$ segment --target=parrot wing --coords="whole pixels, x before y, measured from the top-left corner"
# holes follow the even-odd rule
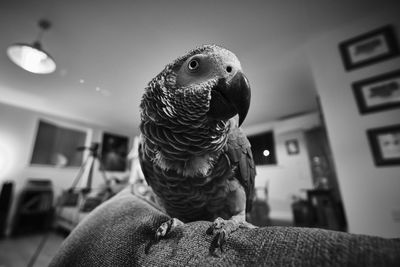
[[[149,156],[146,156],[143,147],[143,143],[139,143],[138,151],[139,153],[139,160],[140,164],[143,174],[144,178],[148,185],[151,185],[152,183],[151,179],[153,171],[153,163],[149,160]]]
[[[255,193],[255,186],[254,184],[256,173],[255,163],[254,162],[250,143],[246,136],[240,128],[234,127],[236,128],[232,128],[229,134],[226,146],[226,153],[229,159],[232,166],[237,168],[236,171],[236,177],[240,183],[244,187],[246,194],[246,212],[250,212]]]

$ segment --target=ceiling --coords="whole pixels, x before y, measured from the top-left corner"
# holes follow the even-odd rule
[[[109,127],[137,134],[139,119],[138,107],[144,87],[168,63],[192,48],[205,43],[219,44],[233,51],[239,58],[252,87],[252,103],[244,127],[316,109],[316,92],[304,48],[309,41],[325,33],[367,16],[385,7],[386,1],[347,0],[223,1],[180,1],[76,0],[25,0],[0,0],[0,101],[40,111]],[[56,59],[57,72],[47,75],[31,74],[14,65],[7,57],[6,48],[14,42],[33,42],[39,31],[37,23],[40,18],[48,18],[53,24],[52,28],[42,36],[43,47]]]

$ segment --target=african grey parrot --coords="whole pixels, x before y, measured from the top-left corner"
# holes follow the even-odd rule
[[[239,60],[231,51],[215,45],[204,45],[190,51],[170,64],[150,82],[146,88],[140,104],[141,114],[141,142],[139,148],[139,157],[144,177],[155,193],[159,203],[172,219],[162,224],[156,232],[156,239],[162,238],[175,227],[184,222],[207,220],[214,222],[207,232],[215,235],[210,250],[221,249],[229,233],[240,227],[254,227],[245,221],[246,210],[250,210],[254,192],[255,167],[249,141],[239,127],[247,115],[250,103],[250,85],[242,70]]]

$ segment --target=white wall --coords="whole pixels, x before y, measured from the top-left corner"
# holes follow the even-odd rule
[[[395,3],[393,9],[380,15],[361,21],[325,35],[309,44],[308,50],[312,68],[321,102],[331,146],[336,165],[339,186],[341,191],[350,232],[355,233],[375,235],[386,237],[400,237],[400,221],[394,222],[393,215],[394,211],[400,212],[400,166],[375,167],[366,134],[367,129],[400,123],[400,109],[373,113],[365,115],[359,114],[351,86],[352,82],[360,80],[396,69],[400,69],[400,58],[390,60],[354,70],[349,72],[345,71],[337,48],[340,42],[387,24],[394,24],[399,41],[400,39],[400,8]]]
[[[52,180],[56,190],[70,186],[79,169],[78,167],[64,168],[29,165],[35,139],[38,123],[40,119],[44,119],[63,125],[87,131],[88,135],[87,143],[96,142],[101,142],[103,131],[132,137],[131,133],[128,132],[123,129],[108,129],[98,126],[49,115],[1,103],[0,104],[0,153],[4,157],[0,173],[0,182],[4,180],[11,180],[15,182],[17,187],[23,186],[27,178],[47,178]],[[94,185],[100,184],[103,180],[97,166],[94,167]],[[118,175],[118,173],[109,173],[112,175]]]
[[[28,178],[36,178],[51,179],[56,196],[64,189],[69,188],[77,175],[79,167],[63,168],[30,165],[31,154],[35,140],[38,123],[40,119],[44,119],[65,125],[69,125],[83,130],[87,130],[89,135],[88,142],[101,142],[103,131],[132,137],[131,133],[127,132],[122,129],[109,129],[101,128],[97,126],[48,115],[41,113],[5,104],[0,103],[0,184],[9,179],[14,182],[14,196],[18,194]],[[104,181],[100,172],[97,163],[94,167],[93,180],[93,187],[96,187]],[[110,172],[108,177],[126,175],[127,173]],[[15,212],[15,200],[13,203],[12,212]]]
[[[293,221],[293,216],[291,208],[293,194],[294,195],[305,197],[305,193],[301,189],[308,189],[312,188],[312,176],[306,143],[304,137],[304,131],[319,126],[320,122],[318,113],[311,113],[288,119],[267,123],[246,128],[245,131],[248,136],[270,130],[274,131],[275,144],[277,159],[277,165],[271,165],[257,166],[257,174],[255,182],[256,187],[268,186],[268,203],[270,206],[270,218],[273,220],[278,220]],[[299,145],[299,154],[293,155],[288,155],[285,145],[285,141],[297,138]]]

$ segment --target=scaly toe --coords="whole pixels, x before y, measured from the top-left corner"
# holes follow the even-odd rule
[[[219,230],[223,228],[225,224],[225,220],[219,217],[218,218],[214,220],[214,221],[211,225],[207,230],[206,233],[209,235],[214,234]]]
[[[219,248],[222,254],[224,252],[223,248],[226,242],[227,236],[226,231],[222,229],[218,232],[216,234],[213,239],[209,250],[211,255],[217,256],[216,251]]]
[[[232,220],[225,220],[221,218],[217,218],[211,225],[207,230],[206,233],[209,235],[214,235],[214,237],[211,243],[210,249],[209,250],[212,255],[217,256],[216,252],[219,248],[222,254],[223,253],[225,244],[228,237],[231,233],[237,230],[240,226],[240,222],[239,222]]]
[[[178,226],[185,224],[178,219],[176,218],[171,218],[171,219],[161,224],[161,225],[156,231],[155,236],[155,240],[157,241],[164,237],[170,232]]]

